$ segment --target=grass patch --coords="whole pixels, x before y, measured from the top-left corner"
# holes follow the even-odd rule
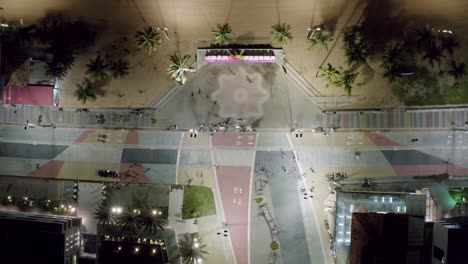
[[[270,246],[272,250],[276,250],[279,249],[279,243],[276,241],[272,241]]]
[[[182,211],[182,219],[188,219],[200,217],[210,215],[215,215],[216,211],[214,199],[213,194],[211,188],[200,186],[191,186],[184,188],[183,206]]]
[[[468,189],[464,189],[466,188],[462,189],[450,189],[449,192],[450,196],[458,203],[464,202],[463,201],[463,197],[465,197],[465,201],[468,202]]]
[[[257,204],[261,204],[264,200],[264,198],[262,197],[258,197],[255,199]]]

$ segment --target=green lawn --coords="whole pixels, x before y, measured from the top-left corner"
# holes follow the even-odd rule
[[[211,188],[200,186],[192,186],[188,187],[185,187],[184,190],[183,204],[182,217],[184,219],[190,219],[210,215],[216,214],[216,210],[215,205],[213,194]]]
[[[458,203],[463,202],[462,199],[462,197],[465,197],[467,203],[468,201],[468,188],[464,188],[463,190],[457,189],[450,189],[449,192],[450,196]]]

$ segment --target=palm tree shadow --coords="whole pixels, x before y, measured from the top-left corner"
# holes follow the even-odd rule
[[[278,20],[278,24],[281,24],[280,8],[280,0],[276,0],[275,2],[276,6],[277,18],[278,18],[277,22]]]
[[[103,88],[107,85],[108,85],[111,79],[112,78],[107,78],[106,80],[98,81],[94,81],[91,86],[93,90],[93,91],[97,96],[101,96],[102,97],[106,95],[106,92]]]
[[[369,51],[371,55],[384,50],[386,43],[392,40],[399,40],[403,39],[404,34],[410,24],[408,18],[402,15],[401,12],[390,12],[393,11],[398,10],[398,6],[390,1],[368,1],[368,3],[362,21],[363,32],[364,36],[370,44]]]
[[[315,22],[316,24],[311,24],[311,26],[317,26],[317,24],[323,24],[325,25],[327,31],[328,31],[333,35],[335,32],[338,21],[339,18],[342,17],[345,10],[345,1],[344,3],[343,1],[341,6],[337,6],[336,1],[334,4],[330,1],[326,1],[326,2],[321,4],[321,13],[324,14],[323,16],[325,19],[319,23]],[[359,5],[356,5],[350,16],[353,17]],[[310,23],[314,23],[313,19]]]
[[[229,23],[232,13],[234,0],[231,0],[230,2],[227,16],[226,21],[227,25]]]
[[[361,65],[358,69],[359,74],[361,81],[360,83],[364,84],[363,85],[374,79],[375,75],[376,72],[370,68],[371,67],[365,65]]]

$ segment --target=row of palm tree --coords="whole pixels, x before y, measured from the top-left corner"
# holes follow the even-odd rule
[[[116,79],[121,79],[128,75],[129,71],[129,65],[127,61],[119,58],[114,61],[110,62],[105,59],[100,55],[98,55],[94,58],[89,60],[89,63],[85,65],[86,67],[86,73],[90,78],[85,78],[81,83],[76,84],[76,88],[74,94],[78,101],[84,104],[89,101],[93,101],[96,100],[96,95],[94,89],[96,83],[101,82],[108,80],[110,76]]]
[[[121,227],[122,231],[129,231],[135,234],[137,230],[142,230],[147,233],[151,235],[156,234],[158,230],[164,230],[164,227],[168,225],[167,219],[163,218],[157,214],[153,214],[151,209],[147,208],[137,209],[132,210],[129,206],[119,215],[114,214],[111,210],[110,203],[100,203],[94,213],[95,218],[97,219],[99,224],[111,225],[115,224]]]
[[[363,35],[363,30],[361,26],[354,25],[346,28],[343,33],[344,48],[343,46],[344,51],[347,61],[348,66],[354,67],[358,67],[363,64],[368,66],[367,62],[367,58],[369,55],[369,51],[368,44],[366,40]]]
[[[357,72],[355,67],[349,67],[345,69],[340,68],[338,69],[329,63],[328,62],[327,67],[319,67],[319,71],[323,73],[318,77],[325,77],[326,81],[326,86],[343,87],[347,95],[351,95],[352,89],[355,81],[359,73]]]
[[[435,63],[437,63],[440,75],[441,74],[445,73],[454,78],[457,83],[466,73],[465,64],[462,62],[457,62],[453,57],[455,50],[459,45],[455,38],[450,34],[446,34],[436,35],[432,29],[426,26],[415,31],[414,47],[421,53],[421,59],[429,64],[433,69]],[[406,71],[414,70],[415,66],[414,62],[409,62],[411,55],[411,43],[405,42],[403,43],[389,43],[385,48],[382,58],[383,77],[387,78],[390,82],[394,81]],[[446,65],[446,71],[443,71],[442,66],[442,59],[448,58]]]
[[[97,55],[94,59],[90,59],[88,64],[86,64],[86,69],[87,67],[86,73],[95,81],[106,81],[109,77],[108,71],[110,70],[112,76],[116,79],[122,79],[128,75],[129,71],[129,65],[128,61],[119,58],[113,61],[106,61],[101,55]]]
[[[284,23],[280,24],[272,25],[271,37],[273,43],[282,46],[289,44],[294,38],[291,32],[290,32],[292,28],[289,24]],[[230,44],[234,42],[233,38],[234,34],[230,25],[226,23],[221,25],[219,24],[217,25],[217,29],[212,31],[213,43],[217,45],[226,45]],[[310,49],[316,48],[316,46],[328,49],[328,43],[333,40],[332,35],[321,26],[321,30],[317,30],[310,39]]]
[[[96,33],[93,31],[91,26],[80,20],[72,22],[66,21],[61,15],[53,14],[47,16],[34,26],[21,27],[28,30],[21,30],[24,35],[28,35],[39,42],[46,45],[45,52],[52,55],[52,60],[46,64],[46,73],[51,77],[58,79],[65,77],[68,71],[73,65],[77,54],[94,43]]]

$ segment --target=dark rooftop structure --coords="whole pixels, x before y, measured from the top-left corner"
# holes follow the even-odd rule
[[[468,234],[468,217],[458,217],[446,219],[434,223],[433,239],[432,244],[432,264],[468,264],[468,258],[466,255],[468,247],[467,248]]]
[[[66,216],[62,216],[43,214],[37,214],[18,212],[0,211],[0,246],[2,254],[1,263],[27,264],[32,263],[45,263],[49,264],[78,263],[80,247],[80,236],[81,218]]]
[[[424,225],[425,227],[424,219],[410,216],[405,214],[360,213],[352,213],[351,244],[349,263],[354,264],[379,263],[397,263],[401,264],[405,263],[412,264],[423,263],[424,255],[424,244],[425,238]]]

